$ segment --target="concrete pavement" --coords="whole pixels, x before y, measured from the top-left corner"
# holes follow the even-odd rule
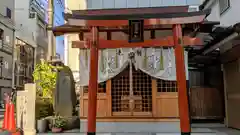
[[[238,130],[227,128],[223,126],[225,125],[219,124],[192,124],[192,132],[194,132],[190,135],[240,135],[240,131]],[[96,134],[97,135],[182,135],[178,132],[114,132],[108,133],[101,132]],[[68,133],[64,133],[54,134],[55,135],[86,135],[86,133],[82,132],[80,134],[80,130],[76,130],[74,131],[68,131]],[[43,133],[37,135],[48,135],[51,133],[46,133],[42,134]],[[167,127],[171,129],[173,127]],[[74,132],[76,133],[71,133]]]

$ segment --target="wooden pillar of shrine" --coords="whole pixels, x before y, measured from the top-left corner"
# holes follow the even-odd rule
[[[175,55],[176,67],[176,71],[178,90],[179,107],[180,123],[181,131],[181,135],[190,135],[191,133],[191,129],[189,115],[189,108],[187,92],[186,77],[185,65],[184,56],[184,52],[182,36],[182,28],[180,24],[176,24],[174,25],[173,26],[173,34],[175,49]]]
[[[98,80],[98,45],[99,35],[98,28],[96,27],[92,27],[91,31],[92,33],[92,38],[90,44],[90,66],[89,79],[89,83],[88,100],[88,114],[87,118],[88,122],[88,130],[87,135],[95,135],[96,133],[96,116],[97,102],[97,98]]]

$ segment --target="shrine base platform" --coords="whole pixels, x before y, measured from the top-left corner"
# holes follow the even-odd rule
[[[177,122],[126,122],[98,122],[97,125],[97,131],[96,135],[181,135],[179,131],[179,123]],[[192,124],[192,134],[190,135],[240,135],[240,131],[228,128],[226,128],[223,124],[219,124],[213,123],[215,124],[208,124],[204,123],[202,124]],[[56,135],[86,135],[85,130],[86,132],[86,122],[82,122],[81,125],[82,127],[80,131],[79,129],[63,132],[65,133],[53,134]],[[46,133],[42,134],[43,133],[37,135],[48,135],[51,133]]]

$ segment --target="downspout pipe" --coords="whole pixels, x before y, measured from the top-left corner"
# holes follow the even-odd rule
[[[12,91],[15,90],[15,67],[16,69],[15,64],[15,56],[16,58],[15,53],[15,49],[16,41],[15,43],[16,37],[15,31],[16,32],[14,28],[12,32],[13,32],[12,35],[13,33],[13,37],[12,41],[13,39],[12,44],[12,64],[11,62],[12,66],[12,72],[11,70],[12,74],[12,82],[11,83]]]

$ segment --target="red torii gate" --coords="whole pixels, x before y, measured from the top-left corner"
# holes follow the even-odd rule
[[[201,40],[197,38],[193,38],[186,36],[183,37],[182,26],[189,24],[193,26],[196,25],[201,24],[209,13],[209,11],[187,12],[188,8],[187,6],[179,6],[175,7],[164,7],[144,8],[122,9],[113,9],[91,10],[76,10],[64,15],[69,24],[53,29],[54,35],[61,35],[67,33],[80,33],[79,38],[85,41],[73,41],[72,47],[77,48],[90,48],[90,73],[88,102],[88,135],[95,135],[96,129],[96,112],[98,81],[98,50],[105,48],[121,48],[126,47],[130,48],[137,47],[175,47],[176,68],[179,99],[179,109],[181,132],[182,135],[190,135],[191,131],[189,113],[188,95],[187,91],[184,60],[184,46],[198,45],[202,45]],[[129,34],[129,41],[117,40],[111,40],[111,31],[121,31]],[[162,29],[172,29],[173,36],[160,39],[154,39],[155,37],[154,30],[160,30]],[[151,40],[144,40],[144,31],[148,30],[151,30]],[[99,32],[103,32],[101,31],[107,32],[107,40],[103,39],[99,39]],[[91,32],[92,35],[84,36],[84,32]],[[168,28],[163,28],[162,25],[169,26]]]

